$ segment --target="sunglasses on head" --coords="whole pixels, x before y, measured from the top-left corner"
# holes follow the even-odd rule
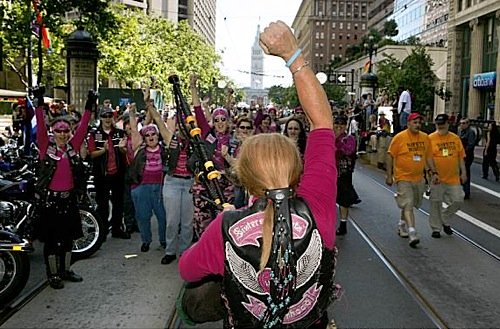
[[[54,132],[57,133],[69,133],[70,131],[70,129],[55,129]]]
[[[226,118],[224,117],[220,118],[216,118],[215,117],[214,122],[225,122],[226,120]]]
[[[254,129],[250,126],[241,126],[237,127],[240,129],[244,129],[249,130]]]
[[[110,113],[105,113],[107,114],[103,114],[102,113],[101,118],[112,118],[113,115]]]

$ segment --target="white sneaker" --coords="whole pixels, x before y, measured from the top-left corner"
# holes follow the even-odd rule
[[[409,236],[408,231],[407,225],[404,221],[403,223],[398,223],[398,235],[403,238],[407,238]]]
[[[409,243],[410,247],[416,247],[416,246],[420,241],[417,235],[417,232],[415,231],[413,231],[409,233]]]

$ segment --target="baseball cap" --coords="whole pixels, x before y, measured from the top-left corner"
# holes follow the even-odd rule
[[[447,114],[443,113],[442,114],[438,114],[435,118],[434,122],[437,124],[443,124],[448,122],[449,118],[449,116]]]
[[[101,109],[100,113],[101,117],[103,114],[113,113],[113,110],[112,109],[108,107],[105,107]]]
[[[412,121],[416,119],[421,119],[423,118],[420,113],[416,112],[412,112],[414,113],[410,113],[409,118],[408,116],[408,121]]]

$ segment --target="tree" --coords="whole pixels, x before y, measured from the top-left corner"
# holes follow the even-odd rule
[[[337,106],[342,107],[345,105],[346,101],[346,93],[347,95],[346,87],[341,85],[333,84],[329,83],[325,83],[323,86],[328,98],[330,101],[334,101],[337,105]]]
[[[432,108],[434,100],[435,83],[436,77],[431,68],[433,64],[431,57],[426,52],[425,47],[421,46],[417,46],[412,49],[412,53],[402,62],[399,61],[391,55],[383,55],[386,57],[378,63],[378,68],[377,72],[380,88],[387,90],[389,95],[395,95],[400,85],[410,89],[413,101],[412,108],[423,113],[428,105]]]
[[[389,20],[384,23],[383,34],[387,37],[393,37],[397,36],[399,32],[397,23],[396,22],[393,18],[392,20]]]

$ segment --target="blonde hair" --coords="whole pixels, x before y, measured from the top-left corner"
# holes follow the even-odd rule
[[[295,188],[299,181],[302,170],[302,162],[296,146],[292,140],[280,134],[273,133],[271,134],[261,134],[249,137],[242,146],[235,164],[236,173],[240,181],[248,190],[251,195],[258,197],[263,197],[266,189],[273,189],[290,187]],[[272,203],[268,203],[264,211],[263,238],[260,266],[261,270],[266,266],[269,257],[272,239],[272,233],[274,212]]]

